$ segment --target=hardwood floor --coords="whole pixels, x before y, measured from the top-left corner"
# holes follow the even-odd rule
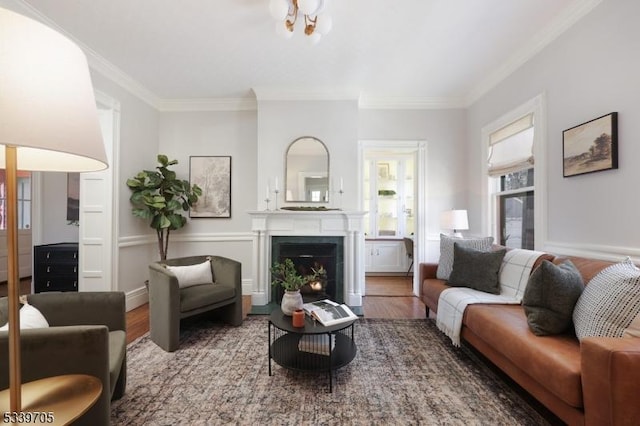
[[[366,276],[365,281],[365,294],[368,296],[412,296],[413,294],[412,285],[413,275],[403,276]]]
[[[403,277],[366,277],[366,295],[363,299],[363,312],[365,318],[412,319],[425,318],[425,307],[418,297],[411,296],[411,279]],[[128,312],[126,316],[127,322],[127,344],[140,337],[149,331],[149,305],[145,304]],[[243,296],[243,316],[247,316],[251,309],[251,296]]]

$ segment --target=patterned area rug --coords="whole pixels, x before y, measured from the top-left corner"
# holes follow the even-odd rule
[[[337,371],[332,393],[328,393],[328,374],[290,371],[273,364],[273,376],[268,375],[267,316],[249,316],[239,328],[203,320],[182,328],[180,350],[168,354],[155,345],[147,334],[128,346],[128,381],[125,397],[112,403],[112,423],[118,425],[217,425],[222,424],[259,425],[341,424],[376,425],[543,425],[548,423],[521,398],[464,348],[455,348],[430,320],[388,320],[360,319],[355,326],[355,336],[358,352],[353,362]]]

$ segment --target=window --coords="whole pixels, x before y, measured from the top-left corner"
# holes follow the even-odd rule
[[[500,176],[500,190],[496,194],[498,202],[498,218],[499,222],[498,233],[498,239],[501,245],[512,248],[534,249],[534,192],[533,187],[534,167]]]
[[[27,172],[18,171],[17,178],[17,191],[18,213],[18,229],[27,229],[31,228],[31,174]],[[0,229],[5,230],[7,225],[6,222],[6,192],[5,171],[0,169]]]
[[[529,113],[512,121],[489,134],[488,143],[488,159],[487,170],[489,178],[490,195],[492,199],[494,215],[493,219],[496,239],[500,244],[512,248],[533,249],[535,245],[534,202],[534,167],[533,144],[535,131],[533,113]]]
[[[494,237],[495,241],[509,247],[543,250],[546,242],[547,215],[546,210],[547,171],[546,160],[546,97],[544,93],[531,99],[482,128],[481,167],[485,184],[481,186],[482,195],[481,199],[483,232]]]

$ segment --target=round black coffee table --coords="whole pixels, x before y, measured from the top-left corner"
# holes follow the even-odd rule
[[[268,326],[269,356],[269,375],[272,376],[271,359],[286,369],[305,371],[324,371],[329,373],[329,392],[332,392],[333,373],[339,368],[345,366],[353,360],[357,352],[357,348],[354,339],[354,324],[356,320],[352,320],[331,326],[325,326],[305,315],[305,327],[292,327],[292,317],[283,314],[280,308],[276,308],[270,315]]]

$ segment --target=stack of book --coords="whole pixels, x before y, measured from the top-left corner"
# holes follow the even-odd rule
[[[320,334],[316,335],[302,335],[299,341],[298,346],[299,351],[307,352],[312,353],[328,356],[335,346],[335,334]],[[329,348],[329,335],[331,338],[331,344]]]

